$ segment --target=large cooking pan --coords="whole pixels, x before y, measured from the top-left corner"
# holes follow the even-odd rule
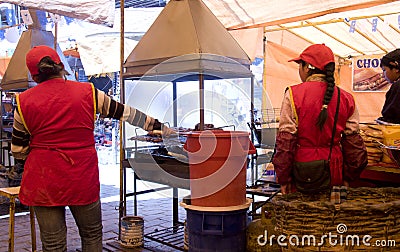
[[[190,178],[189,169],[189,164],[185,162],[181,161],[170,155],[166,154],[154,153],[148,152],[141,152],[137,151],[132,158],[128,158],[130,165],[140,179],[151,182],[153,182],[171,186],[172,187],[179,188],[190,189],[190,185],[189,182]]]

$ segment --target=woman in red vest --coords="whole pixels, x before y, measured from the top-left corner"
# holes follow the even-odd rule
[[[333,127],[338,97],[338,91],[335,85],[334,73],[335,69],[334,56],[330,48],[322,44],[314,44],[305,49],[299,57],[289,60],[298,63],[300,76],[302,83],[288,87],[282,103],[279,130],[276,140],[275,152],[273,162],[282,193],[286,194],[294,191],[293,162],[306,162],[318,160],[327,160],[329,156],[331,139],[333,134]],[[367,153],[363,140],[359,134],[359,114],[354,99],[351,94],[341,89],[338,117],[330,161],[331,186],[348,185],[348,182],[358,179],[360,174],[367,164]]]
[[[157,120],[132,107],[117,102],[113,100],[103,92],[95,88],[93,84],[70,81],[65,78],[66,72],[57,52],[48,46],[35,46],[26,54],[26,63],[33,80],[40,84],[23,92],[16,97],[18,107],[15,112],[12,139],[12,151],[17,163],[24,163],[24,170],[19,197],[22,203],[29,206],[33,206],[40,230],[43,251],[67,251],[66,238],[67,230],[65,220],[65,206],[69,207],[78,227],[82,242],[82,252],[102,252],[102,226],[98,161],[95,145],[94,134],[94,127],[97,113],[107,117],[124,121],[148,131],[163,129],[165,135],[173,132]]]

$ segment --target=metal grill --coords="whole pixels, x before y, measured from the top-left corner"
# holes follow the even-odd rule
[[[271,109],[262,109],[261,112],[261,116],[260,121],[263,123],[274,123],[279,122],[279,120],[281,109],[279,108],[273,108]]]
[[[178,250],[183,251],[184,251],[184,226],[182,225],[178,225],[176,226],[156,231],[151,233],[145,234],[145,238],[171,247]]]

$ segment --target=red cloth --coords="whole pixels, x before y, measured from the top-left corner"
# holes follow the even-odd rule
[[[280,132],[277,136],[275,154],[273,160],[274,166],[278,177],[279,183],[284,184],[291,181],[291,173],[293,161],[298,161],[303,162],[324,159],[328,159],[332,134],[334,119],[338,95],[336,87],[328,107],[328,118],[321,132],[316,125],[317,119],[322,106],[322,102],[326,88],[326,83],[322,82],[305,82],[301,84],[291,86],[293,100],[298,119],[298,131],[296,136],[286,132]],[[353,97],[347,92],[341,89],[340,105],[338,118],[332,151],[330,164],[331,172],[331,185],[342,185],[343,181],[343,159],[342,150],[340,144],[342,132],[345,128],[347,119],[355,112],[355,103]],[[346,138],[348,141],[357,140],[356,144],[359,144],[359,151],[357,155],[362,155],[350,166],[345,166],[348,175],[350,173],[359,175],[359,171],[351,172],[348,170],[358,169],[366,159],[366,153],[364,143],[355,138]],[[350,153],[355,144],[346,144],[346,153]],[[357,175],[353,176],[345,175],[349,178],[354,179]],[[346,155],[345,158],[352,158],[355,156]],[[346,160],[345,165],[352,161]]]
[[[60,78],[46,81],[20,94],[17,100],[21,116],[27,129],[31,135],[30,143],[31,151],[26,159],[19,197],[23,204],[33,206],[83,205],[94,202],[99,199],[100,187],[97,156],[93,135],[95,115],[94,88],[92,84],[66,81]]]
[[[362,138],[359,134],[352,134],[354,135],[349,135],[342,137],[341,141],[342,151],[344,159],[344,179],[347,181],[355,181],[359,179],[362,172],[367,165],[368,161],[367,154],[364,142]]]
[[[287,132],[278,132],[276,139],[276,145],[275,152],[273,158],[274,169],[277,175],[278,183],[281,184],[286,184],[292,182],[292,165],[294,161],[294,156],[297,143],[297,136]]]

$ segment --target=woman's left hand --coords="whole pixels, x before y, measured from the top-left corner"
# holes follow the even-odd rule
[[[177,132],[174,130],[165,125],[163,125],[162,132],[162,136],[169,137],[172,135],[177,135]]]

